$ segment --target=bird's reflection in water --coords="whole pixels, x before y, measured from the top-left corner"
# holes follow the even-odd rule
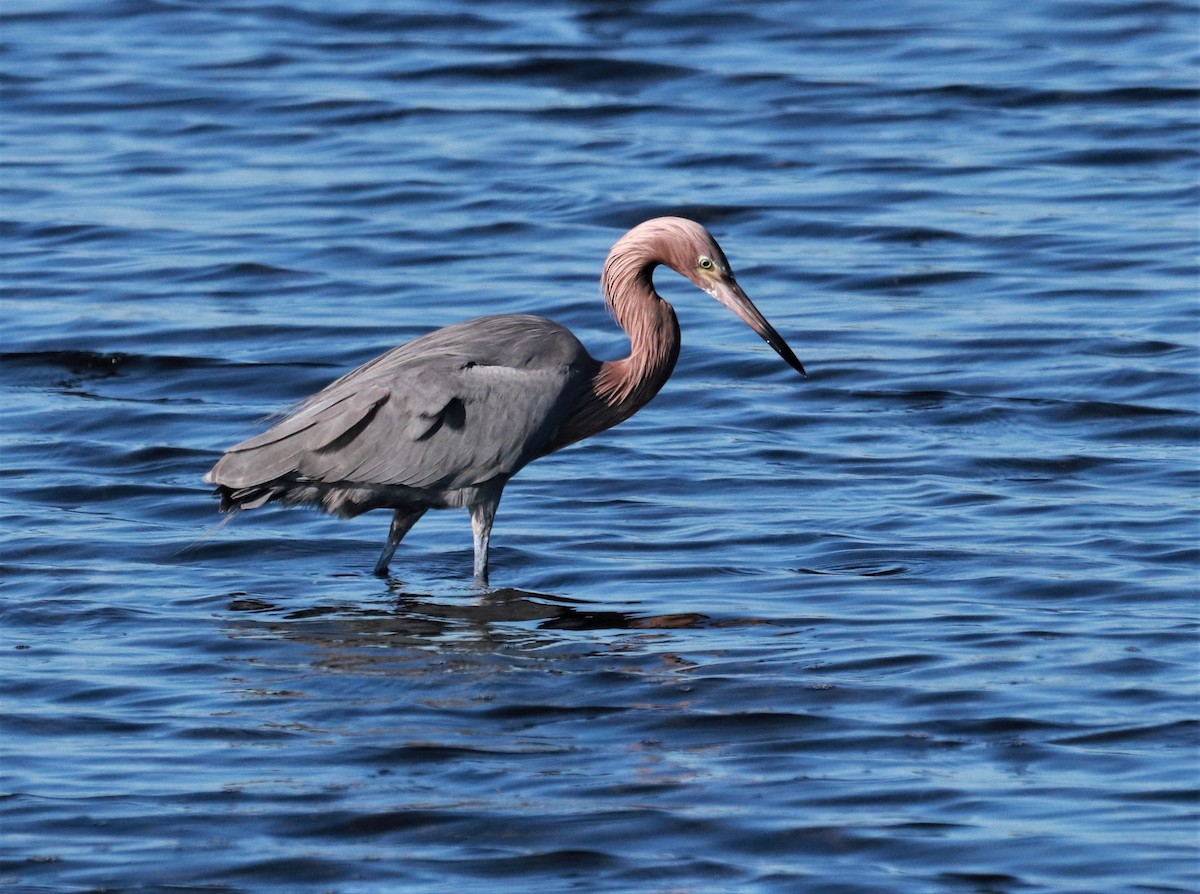
[[[369,606],[325,603],[296,610],[259,598],[241,594],[231,599],[228,610],[238,616],[231,624],[233,636],[264,636],[303,641],[334,647],[360,646],[429,649],[472,652],[506,649],[545,648],[557,639],[550,631],[660,630],[702,627],[710,620],[703,614],[691,613],[658,615],[593,608],[580,600],[511,588],[498,589],[461,601],[437,601],[431,596],[409,592],[401,581],[389,581],[393,600]]]

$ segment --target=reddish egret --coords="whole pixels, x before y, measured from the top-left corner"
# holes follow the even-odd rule
[[[474,534],[474,572],[477,583],[487,584],[489,537],[504,485],[527,463],[627,420],[654,397],[671,374],[679,352],[680,334],[674,309],[655,292],[651,275],[659,264],[670,267],[725,305],[762,337],[795,371],[805,374],[799,359],[741,289],[721,248],[704,227],[684,218],[662,217],[638,225],[613,245],[601,277],[606,302],[631,341],[630,356],[616,361],[595,361],[572,332],[549,320],[531,315],[497,315],[466,321],[430,333],[398,347],[334,381],[269,430],[230,449],[204,478],[217,486],[222,511],[249,509],[274,501],[287,505],[314,505],[347,519],[376,508],[394,509],[388,539],[373,572],[383,577],[399,542],[428,509],[468,507]]]

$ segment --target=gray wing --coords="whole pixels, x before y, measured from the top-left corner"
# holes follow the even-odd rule
[[[535,316],[512,315],[475,320],[436,331],[385,354],[326,387],[271,429],[231,449],[205,479],[230,488],[248,488],[296,475],[308,480],[446,490],[481,484],[500,476],[507,478],[540,453],[585,393],[597,365],[574,336],[561,326]]]

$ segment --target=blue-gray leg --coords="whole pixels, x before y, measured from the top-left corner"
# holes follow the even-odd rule
[[[469,507],[474,538],[474,578],[477,585],[485,587],[488,583],[488,554],[491,531],[501,494],[501,489],[497,488],[492,491],[480,493]]]
[[[400,542],[410,529],[422,516],[426,510],[422,509],[395,509],[387,541],[376,565],[373,572],[377,576],[386,578],[389,564]]]

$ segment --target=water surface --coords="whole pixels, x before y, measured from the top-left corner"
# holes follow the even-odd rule
[[[0,880],[16,891],[488,891],[1186,892],[1198,888],[1197,418],[1197,6],[1189,3],[766,4],[430,3],[40,2],[7,2],[0,22],[3,414]],[[493,537],[493,592],[473,588],[467,514],[431,512],[403,542],[388,582],[369,576],[388,523],[381,512],[346,523],[304,511],[262,510],[220,528],[203,474],[223,450],[350,367],[428,329],[482,313],[538,312],[570,325],[601,358],[626,350],[595,285],[606,251],[628,226],[664,212],[695,217],[717,234],[749,294],[796,350],[811,374],[802,381],[730,314],[668,272],[657,283],[679,311],[685,344],[675,376],[652,405],[622,427],[528,467],[508,488]]]

